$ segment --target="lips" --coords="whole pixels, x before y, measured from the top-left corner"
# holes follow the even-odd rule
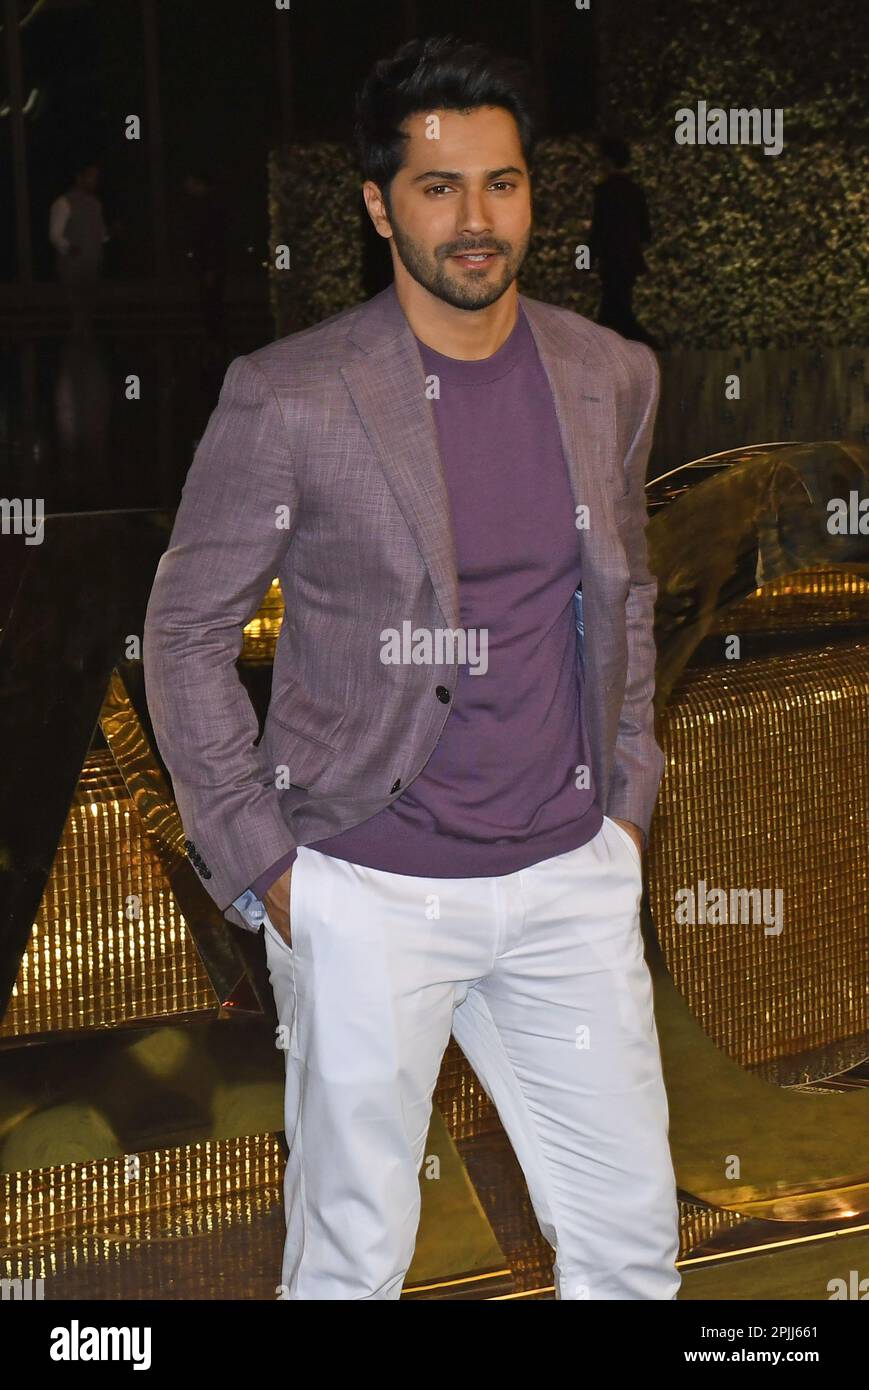
[[[457,253],[450,258],[472,267],[474,266],[483,267],[489,264],[499,253],[491,251]]]

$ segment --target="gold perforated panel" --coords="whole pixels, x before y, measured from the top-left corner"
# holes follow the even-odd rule
[[[840,625],[869,625],[869,582],[854,573],[822,567],[813,567],[795,574],[772,580],[753,593],[735,608],[719,614],[711,628],[712,632],[787,630],[807,629]]]
[[[87,1294],[86,1266],[93,1266],[91,1297],[136,1296],[144,1299],[177,1296],[177,1292],[147,1287],[147,1276],[141,1273],[129,1288],[129,1249],[140,1243],[167,1242],[178,1251],[178,1273],[182,1280],[187,1266],[187,1297],[201,1297],[201,1271],[197,1271],[197,1243],[215,1233],[254,1227],[263,1214],[280,1205],[283,1159],[276,1135],[256,1135],[146,1151],[142,1153],[0,1175],[0,1207],[6,1218],[2,1242],[3,1274],[11,1278],[44,1278],[47,1283],[67,1270],[78,1270]],[[227,1270],[230,1284],[237,1275]]]
[[[270,663],[273,659],[277,639],[284,613],[284,605],[279,580],[275,577],[266,593],[256,615],[244,628],[241,659],[249,663]]]
[[[87,757],[66,822],[52,871],[19,970],[13,996],[0,1026],[0,1037],[35,1035],[51,1031],[85,1029],[216,1008],[216,998],[156,855],[147,838],[111,754],[96,751]]]
[[[284,1161],[275,1135],[258,1134],[14,1173],[0,1173],[0,1208],[6,1217],[2,1234],[2,1273],[9,1279],[44,1279],[46,1298],[57,1297],[66,1275],[74,1277],[76,1296],[102,1299],[123,1297],[150,1298],[251,1297],[251,1285],[262,1286],[266,1297],[275,1297],[275,1268],[282,1242],[281,1197]],[[514,1199],[503,1214],[487,1192],[485,1203],[503,1246],[509,1249],[517,1290],[551,1286],[553,1252],[539,1232],[520,1241],[512,1231]],[[681,1257],[721,1227],[743,1220],[728,1213],[716,1214],[680,1201]],[[214,1270],[209,1278],[202,1266],[202,1243],[216,1254],[234,1247],[238,1266]],[[167,1255],[148,1262],[145,1251],[157,1253],[161,1246]]]
[[[869,1027],[869,869],[867,735],[869,728],[869,644],[865,641],[687,671],[664,715],[661,737],[667,760],[649,846],[650,899],[660,941],[674,981],[713,1040],[744,1066],[849,1039],[859,1040]],[[700,885],[725,890],[727,923],[676,922],[677,890],[691,887],[697,896]],[[745,910],[730,897],[738,889],[781,892],[781,932],[773,920],[732,920]],[[767,919],[775,919],[776,898],[769,896]],[[742,629],[742,607],[730,628]]]

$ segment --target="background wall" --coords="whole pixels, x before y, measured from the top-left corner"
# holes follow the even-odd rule
[[[641,0],[604,0],[599,13],[600,112],[603,123],[620,123],[632,135],[672,133],[672,112],[701,98],[723,107],[777,106],[787,108],[789,138],[800,142],[829,141],[864,142],[869,128],[869,108],[866,101],[866,73],[869,68],[869,14],[862,0],[785,0]]]
[[[865,346],[869,332],[869,291],[865,229],[869,222],[869,151],[787,143],[778,159],[747,149],[635,146],[636,170],[650,197],[655,245],[647,257],[650,273],[639,282],[634,296],[639,318],[669,345],[660,357],[664,382],[650,476],[706,454],[751,443],[793,439],[869,439],[869,390]],[[372,294],[392,277],[388,254],[364,213],[355,166],[346,146],[317,144],[279,152],[270,162],[271,245],[287,244],[292,268],[270,276],[276,337],[309,326]],[[535,188],[536,231],[521,279],[522,292],[595,318],[599,293],[597,276],[575,268],[575,247],[587,238],[595,169],[591,141],[573,138],[543,142]],[[724,378],[735,371],[741,379],[740,400],[724,399]],[[817,210],[808,232],[793,213],[808,198]]]
[[[684,147],[662,141],[633,144],[635,174],[646,190],[651,210],[653,245],[646,255],[650,272],[637,283],[635,304],[640,320],[669,345],[682,347],[856,345],[869,341],[869,146],[790,143],[786,143],[780,156],[766,156],[759,147]],[[343,144],[312,144],[277,153],[272,162],[270,185],[272,246],[285,242],[293,253],[290,272],[273,272],[273,305],[280,333],[304,326],[365,296],[366,253],[359,179],[350,150]],[[536,231],[521,280],[524,293],[594,316],[600,292],[596,274],[575,268],[575,247],[587,240],[593,187],[598,176],[593,143],[586,137],[542,141],[534,187]]]

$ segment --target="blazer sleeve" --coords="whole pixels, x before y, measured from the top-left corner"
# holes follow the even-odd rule
[[[653,625],[658,582],[648,568],[646,533],[648,518],[645,496],[645,482],[660,392],[660,369],[654,352],[644,343],[632,343],[643,369],[643,410],[624,461],[628,493],[627,519],[621,529],[630,571],[630,585],[626,602],[627,672],[606,806],[608,816],[629,820],[641,829],[646,842],[665,760],[655,736],[653,699],[655,687],[656,655]]]
[[[244,626],[254,616],[289,547],[295,521],[298,493],[279,401],[259,366],[243,355],[229,363],[217,404],[199,443],[185,483],[168,547],[159,563],[146,612],[143,641],[146,696],[159,750],[170,773],[190,855],[214,901],[224,910],[267,869],[297,846],[281,814],[272,770],[265,767],[255,741],[259,733],[257,717],[235,666],[242,647]]]

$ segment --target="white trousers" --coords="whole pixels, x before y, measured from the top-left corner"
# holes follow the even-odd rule
[[[554,1252],[557,1299],[671,1300],[679,1289],[677,1200],[668,1136],[668,1108],[640,926],[641,872],[638,852],[625,831],[606,817],[598,836],[579,848],[506,876],[446,879],[403,875],[362,867],[302,846],[292,870],[290,911],[292,950],[265,916],[267,960],[286,1058],[285,1126],[289,1152],[283,1184],[287,1230],[282,1269],[283,1298],[304,1300],[398,1300],[413,1255],[421,1208],[420,1175],[438,1071],[451,1031],[493,1103],[523,1170],[539,1227]]]

